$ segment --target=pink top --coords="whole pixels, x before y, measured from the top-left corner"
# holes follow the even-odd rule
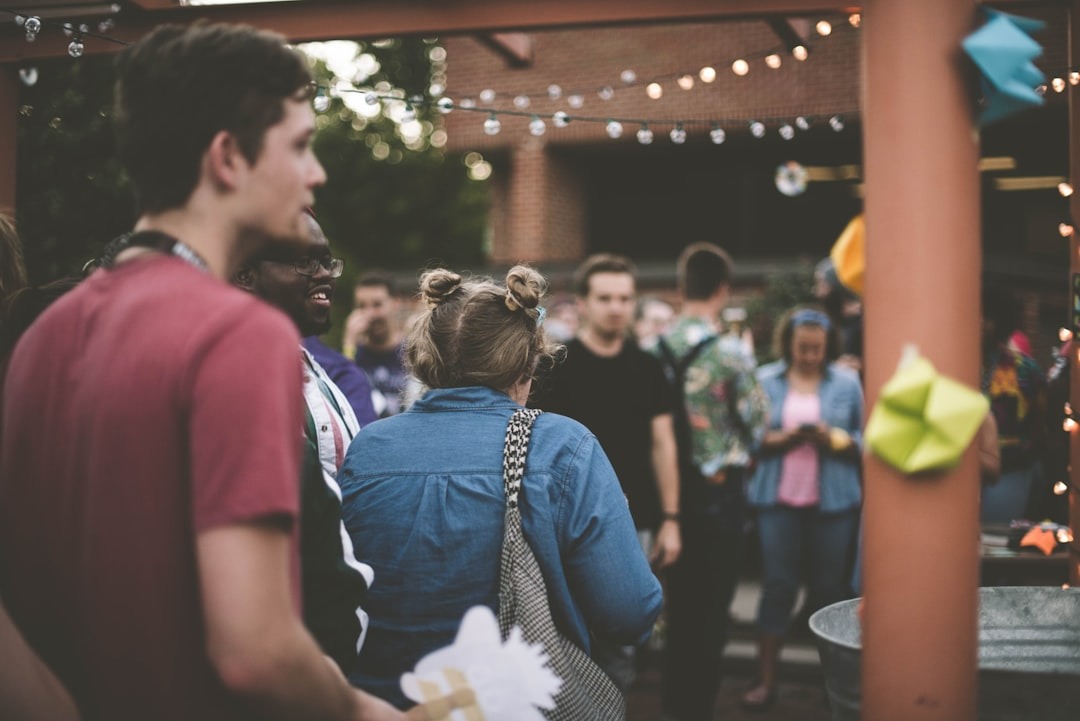
[[[818,450],[813,444],[806,442],[793,447],[783,456],[777,499],[780,504],[799,507],[815,505],[819,502],[819,465]],[[808,394],[789,389],[784,401],[781,416],[781,428],[786,429],[793,429],[805,424],[818,424],[821,419],[820,396],[816,393]]]

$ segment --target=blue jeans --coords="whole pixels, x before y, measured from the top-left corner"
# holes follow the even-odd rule
[[[779,505],[757,509],[757,527],[763,562],[763,589],[758,612],[758,626],[763,634],[782,636],[788,631],[800,582],[800,571],[804,556],[808,555],[811,564],[807,603],[811,611],[852,596],[849,581],[859,519],[859,508],[833,513],[821,513],[816,506],[801,508]]]
[[[1007,470],[1002,470],[996,482],[982,486],[980,520],[983,524],[1008,524],[1011,520],[1024,518],[1031,488],[1034,483],[1042,482],[1041,464],[1033,462]]]

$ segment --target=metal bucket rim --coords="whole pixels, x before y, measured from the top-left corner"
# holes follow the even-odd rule
[[[861,604],[862,597],[850,599],[833,603],[814,612],[808,619],[808,625],[817,638],[840,647],[859,652],[862,652],[862,644],[841,640],[825,635],[819,628],[823,614],[837,607],[844,606]]]

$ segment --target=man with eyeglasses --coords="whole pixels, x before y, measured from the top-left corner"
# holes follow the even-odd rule
[[[356,661],[367,630],[367,616],[360,606],[373,577],[372,568],[355,560],[350,539],[342,525],[340,491],[336,478],[350,441],[361,428],[347,398],[306,348],[301,345],[305,422],[303,430],[305,440],[301,482],[300,549],[304,623],[324,652],[347,674]],[[344,260],[332,257],[326,236],[315,219],[309,215],[307,219],[308,236],[305,242],[262,255],[242,266],[234,277],[235,284],[283,311],[293,322],[302,337],[315,336],[330,330],[331,308],[336,281],[343,271]]]

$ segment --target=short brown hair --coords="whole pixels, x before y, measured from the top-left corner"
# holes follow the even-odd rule
[[[283,119],[286,99],[301,100],[311,93],[312,75],[300,53],[287,47],[282,36],[246,26],[196,22],[190,26],[162,25],[120,53],[116,60],[115,115],[116,137],[122,161],[133,182],[139,212],[159,212],[184,205],[197,184],[201,157],[218,131],[233,132],[244,157],[253,164],[258,158],[266,130]]]
[[[590,280],[593,275],[600,273],[626,274],[636,279],[636,267],[626,256],[608,253],[590,255],[578,268],[574,275],[574,286],[576,295],[581,298],[585,298],[590,293]]]
[[[720,287],[729,283],[733,272],[733,261],[726,251],[714,244],[702,242],[688,245],[679,256],[677,270],[679,287],[687,300],[705,300],[711,297]]]
[[[420,278],[420,293],[428,308],[411,327],[406,344],[406,360],[415,376],[430,388],[459,387],[477,385],[505,391],[523,377],[534,372],[541,357],[551,355],[558,348],[549,342],[542,326],[542,310],[539,303],[546,289],[546,281],[536,270],[519,264],[509,270],[503,287],[488,278],[465,280],[461,275],[443,268],[425,272]]]

